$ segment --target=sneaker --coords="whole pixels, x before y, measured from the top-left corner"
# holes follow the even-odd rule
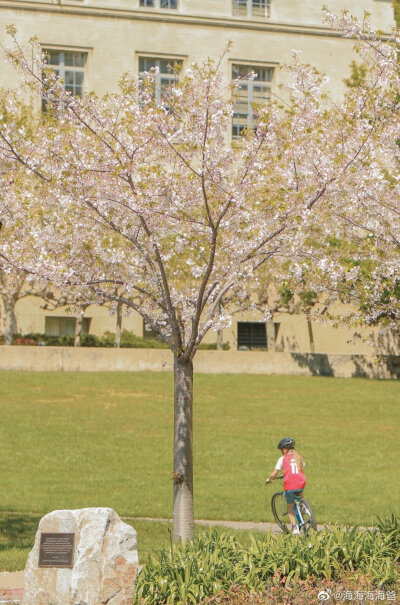
[[[296,526],[292,526],[292,535],[299,535],[300,533],[300,531],[298,525],[294,525]]]

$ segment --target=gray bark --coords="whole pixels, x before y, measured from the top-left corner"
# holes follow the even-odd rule
[[[193,479],[193,385],[193,361],[184,361],[175,355],[174,360],[174,492],[173,515],[173,536],[176,542],[179,538],[183,541],[194,539]]]
[[[223,329],[222,331],[221,329],[217,331],[217,350],[223,350]],[[223,310],[222,305],[220,302],[218,306],[219,314],[221,316]]]
[[[15,295],[11,294],[3,294],[4,318],[4,339],[5,345],[12,345],[13,341],[13,337],[16,332],[17,326],[15,310],[15,306],[18,299],[18,294]]]
[[[122,304],[118,302],[117,309],[116,331],[115,338],[114,347],[116,348],[120,348],[121,340],[122,317]]]
[[[311,353],[315,353],[315,346],[313,332],[312,324],[311,320],[309,316],[307,316],[307,323],[309,339],[310,347],[310,351]]]
[[[80,347],[81,345],[81,336],[82,332],[83,320],[84,311],[83,310],[76,318],[75,328],[75,332],[74,347]]]

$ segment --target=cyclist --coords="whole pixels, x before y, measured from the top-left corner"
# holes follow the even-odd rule
[[[294,498],[297,494],[301,499],[303,490],[306,484],[306,478],[303,472],[305,465],[303,458],[294,448],[296,443],[293,438],[287,437],[281,439],[277,447],[280,449],[283,455],[279,458],[273,471],[267,479],[265,483],[270,483],[275,479],[279,472],[283,470],[285,497],[287,502],[289,519],[292,526],[292,534],[298,534],[300,533],[294,511]]]

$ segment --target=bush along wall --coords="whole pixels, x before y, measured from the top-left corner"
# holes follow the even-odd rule
[[[228,533],[220,534],[215,530],[203,533],[193,541],[173,547],[173,552],[162,551],[150,557],[138,578],[133,605],[154,605],[199,603],[206,599],[215,602],[214,597],[232,593],[232,586],[239,592],[244,589],[248,594],[263,595],[273,585],[287,588],[310,579],[317,581],[323,579],[329,582],[340,579],[349,574],[362,574],[370,579],[371,585],[378,587],[393,587],[400,579],[400,526],[398,517],[385,521],[380,521],[374,530],[349,529],[336,527],[306,536],[276,535],[268,534],[262,539],[252,538],[249,546],[243,546],[235,537]]]
[[[74,346],[74,336],[51,336],[39,333],[31,333],[24,335],[16,334],[13,338],[13,344],[21,346],[33,346],[37,345],[48,346]],[[147,338],[140,337],[124,329],[121,333],[121,340],[120,344],[121,348],[159,348],[164,349],[169,348],[167,344],[155,338]],[[91,334],[83,334],[81,337],[81,347],[114,347],[115,338],[115,334],[111,332],[105,332],[102,336],[98,336]],[[217,343],[204,343],[198,348],[208,350],[217,350]],[[224,343],[223,350],[229,350],[229,343]],[[0,344],[4,344],[4,340],[0,335]]]

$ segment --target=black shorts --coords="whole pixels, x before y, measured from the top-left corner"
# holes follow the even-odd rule
[[[285,497],[288,504],[294,504],[295,496],[299,496],[302,494],[303,490],[303,489],[299,490],[289,490],[285,491]]]

